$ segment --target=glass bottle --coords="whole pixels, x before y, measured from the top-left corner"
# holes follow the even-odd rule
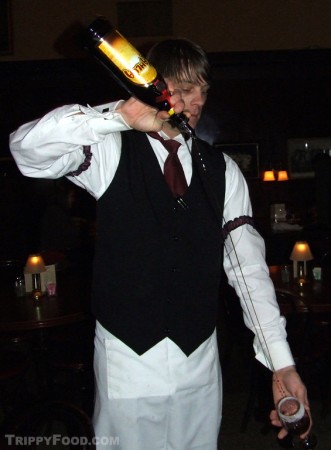
[[[108,71],[116,80],[130,95],[135,97],[147,104],[160,110],[165,110],[169,112],[171,122],[182,132],[194,137],[194,131],[188,124],[188,118],[182,113],[178,114],[174,113],[169,100],[170,96],[166,83],[162,77],[150,63],[147,59],[140,54],[114,27],[108,20],[102,17],[99,17],[89,25],[84,44],[91,53]]]

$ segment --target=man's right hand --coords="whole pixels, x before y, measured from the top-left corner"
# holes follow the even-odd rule
[[[121,114],[125,122],[132,128],[137,130],[146,132],[153,131],[160,131],[164,126],[167,127],[167,123],[170,118],[170,116],[167,111],[160,111],[145,104],[135,98],[132,97],[126,101],[120,102],[115,110]],[[181,113],[184,108],[184,104],[180,94],[175,94],[170,97],[170,102],[175,113]]]

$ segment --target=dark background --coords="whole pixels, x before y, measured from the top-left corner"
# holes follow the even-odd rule
[[[248,178],[254,211],[258,226],[267,236],[269,220],[269,207],[271,203],[285,203],[304,225],[314,225],[316,218],[315,178],[310,178],[279,183],[262,183],[261,178],[262,171],[271,166],[276,169],[288,168],[287,153],[287,139],[299,138],[331,137],[331,50],[316,49],[249,52],[223,52],[209,54],[213,70],[213,85],[197,133],[212,144],[219,143],[257,143],[259,147],[259,178]],[[36,118],[57,106],[69,103],[97,104],[126,97],[126,93],[120,88],[99,64],[89,58],[74,59],[0,62],[0,155],[2,235],[8,237],[2,248],[3,258],[37,249],[40,216],[45,200],[54,187],[54,181],[29,179],[20,176],[11,158],[8,146],[8,135],[21,124]],[[80,190],[80,201],[91,218],[94,213],[94,201],[84,191]]]

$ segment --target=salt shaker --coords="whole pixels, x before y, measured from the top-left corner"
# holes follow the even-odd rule
[[[24,297],[26,292],[25,289],[25,285],[23,276],[17,276],[15,282],[15,292],[17,297]]]
[[[283,283],[289,283],[290,281],[290,270],[289,266],[285,265],[284,264],[281,268],[281,278]]]

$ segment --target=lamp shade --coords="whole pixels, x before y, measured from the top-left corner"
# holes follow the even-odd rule
[[[279,170],[278,172],[278,176],[277,180],[280,181],[288,181],[289,179],[288,174],[286,170]]]
[[[312,254],[309,246],[307,242],[305,241],[299,241],[297,242],[296,242],[292,250],[290,257],[291,260],[296,261],[308,261],[313,259],[313,255]]]
[[[267,170],[269,171],[265,171],[263,177],[263,181],[275,181],[275,177],[274,172],[273,170]]]
[[[47,271],[46,270],[45,264],[43,258],[39,255],[29,255],[25,267],[24,272],[30,274],[37,274],[43,272]]]

